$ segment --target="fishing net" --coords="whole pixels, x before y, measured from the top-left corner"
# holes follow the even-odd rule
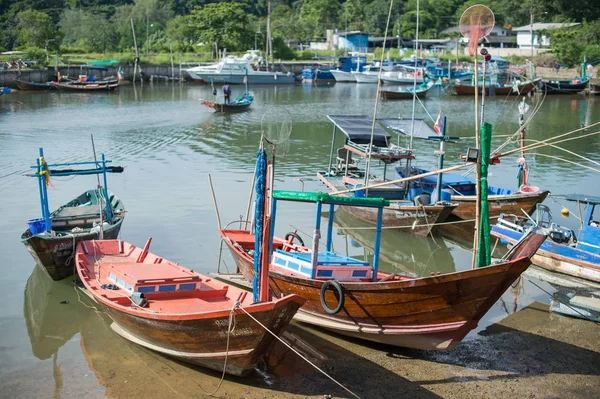
[[[486,36],[490,33],[494,26],[495,22],[495,18],[493,12],[487,7],[483,5],[473,5],[465,10],[461,16],[460,21],[459,28],[462,35],[469,40],[469,53],[472,57],[476,54],[478,43]]]
[[[263,115],[261,119],[261,133],[263,138],[272,145],[281,145],[287,142],[292,130],[292,119],[288,110],[280,106],[276,106],[268,109]]]

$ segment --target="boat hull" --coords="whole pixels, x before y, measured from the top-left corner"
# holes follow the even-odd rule
[[[527,94],[534,90],[538,85],[541,79],[536,79],[532,81],[518,86],[517,90],[513,90],[513,86],[495,87],[494,90],[495,95],[508,95],[512,94],[519,95]],[[480,86],[476,87],[472,85],[456,85],[452,87],[456,95],[474,95],[477,88],[479,94],[483,93],[482,92],[482,87]],[[486,86],[485,91],[486,95],[490,95],[490,88]]]
[[[433,228],[435,224],[443,222],[453,211],[456,205],[437,205],[417,206],[395,205],[392,201],[392,205],[383,209],[383,214],[382,225],[387,228],[395,228],[418,235],[428,235]],[[355,217],[371,224],[376,224],[378,210],[374,208],[347,206],[341,207]]]
[[[245,376],[252,372],[258,363],[273,343],[275,338],[263,329],[245,313],[239,310],[235,311],[235,329],[230,335],[229,350],[227,346],[227,331],[229,324],[229,310],[217,318],[195,318],[187,320],[160,320],[147,317],[140,317],[126,313],[100,302],[101,306],[113,321],[112,330],[130,341],[152,350],[188,363],[222,372],[227,357],[226,373],[237,376]],[[277,335],[287,326],[298,309],[300,304],[287,299],[279,301],[269,309],[252,314],[255,318]]]
[[[267,84],[294,84],[297,80],[293,74],[273,73],[264,74],[254,73],[247,75],[247,81],[248,85]],[[212,78],[213,83],[222,83],[227,82],[230,84],[245,84],[244,79],[246,76],[245,74],[204,74],[188,71],[188,75],[197,83],[210,83]]]
[[[488,195],[488,206],[490,219],[497,219],[502,213],[509,214],[521,214],[523,210],[529,214],[534,212],[537,204],[543,202],[549,194],[549,191],[538,191],[540,192],[530,194],[492,195]],[[458,205],[453,211],[453,216],[463,220],[474,220],[476,211],[476,196],[469,196],[453,195],[450,200]]]
[[[336,82],[343,83],[356,83],[357,81],[354,74],[351,72],[342,71],[336,70],[332,70],[331,72]]]
[[[600,283],[600,255],[595,254],[567,245],[557,243],[547,238],[533,257],[532,260],[533,264],[550,271],[556,272],[583,279]],[[492,235],[510,243],[514,244],[523,234],[500,226],[492,226]]]
[[[55,82],[51,82],[57,89],[67,91],[72,91],[79,92],[84,91],[86,92],[91,91],[95,92],[108,91],[112,91],[118,88],[119,84],[116,80],[115,82],[100,82],[80,84],[81,83],[66,83],[66,84]]]
[[[73,258],[75,249],[79,242],[90,240],[99,239],[99,233],[89,233],[87,234],[79,234],[72,236],[53,237],[44,235],[35,235],[28,237],[22,236],[22,241],[36,262],[38,266],[42,268],[51,279],[57,281],[72,276],[74,272],[74,263]],[[116,239],[120,231],[125,216],[119,216],[115,223],[108,228],[104,229],[103,233],[104,239]]]
[[[283,274],[271,268],[270,275],[270,286],[274,296],[294,293],[302,295],[307,301],[296,317],[300,320],[341,334],[375,342],[418,349],[449,350],[456,346],[515,280],[530,264],[529,256],[519,256],[508,262],[466,271],[428,277],[380,282],[340,282],[345,300],[341,311],[334,316],[325,312],[321,304],[321,289],[326,280],[316,280]],[[226,242],[239,269],[247,276],[253,273],[253,260],[241,246],[226,238]],[[328,289],[323,297],[329,307],[339,302],[338,296]],[[542,239],[537,237],[526,245],[530,253],[535,252]],[[227,237],[227,231],[221,231],[222,236]]]
[[[554,81],[542,82],[544,91],[549,94],[575,94],[580,92],[586,89],[590,80],[586,80],[585,82],[575,83],[575,84],[570,81]]]
[[[18,88],[23,91],[41,91],[54,90],[56,89],[52,83],[48,83],[28,82],[16,79],[15,82]]]
[[[202,100],[202,104],[212,109],[216,112],[221,113],[230,113],[243,112],[249,110],[251,103],[247,104],[230,104],[216,103],[204,100]]]

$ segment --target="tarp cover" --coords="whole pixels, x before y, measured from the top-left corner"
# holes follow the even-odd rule
[[[553,193],[552,197],[557,198],[563,198],[570,201],[577,201],[583,203],[600,204],[600,197],[596,196],[592,196],[581,194],[562,194],[554,195]]]
[[[411,119],[380,118],[378,117],[378,122],[398,134],[409,136],[411,135],[412,123]],[[423,119],[414,119],[414,130],[413,137],[417,138],[426,139],[430,136],[439,136]]]
[[[366,145],[370,144],[372,131],[373,120],[371,117],[364,115],[328,115],[328,117],[348,138],[352,142],[356,144],[362,144]],[[391,137],[380,125],[376,124],[373,136],[373,145],[379,147],[388,147],[390,143]]]

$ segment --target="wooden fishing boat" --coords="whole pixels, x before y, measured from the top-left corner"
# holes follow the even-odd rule
[[[249,109],[254,99],[252,95],[247,93],[241,96],[240,96],[233,100],[228,103],[223,103],[213,102],[206,100],[201,100],[202,104],[216,111],[216,112],[225,113],[241,112],[245,111]]]
[[[392,163],[408,162],[414,158],[411,150],[403,149],[390,144],[391,137],[380,125],[375,125],[375,131],[371,135],[372,119],[366,116],[327,116],[334,124],[332,143],[333,150],[337,130],[341,131],[347,138],[345,145],[337,150],[336,165],[333,164],[333,153],[331,154],[328,171],[319,171],[316,176],[332,192],[348,197],[356,197],[367,196],[384,198],[390,200],[390,204],[383,210],[383,222],[386,227],[396,228],[419,235],[427,235],[437,223],[443,222],[453,211],[457,205],[449,202],[430,204],[429,198],[422,197],[411,200],[407,199],[409,189],[407,184],[391,184],[381,188],[359,189],[366,185],[387,182],[387,166]],[[364,221],[375,224],[377,219],[377,210],[371,207],[360,207],[346,206],[348,211]],[[367,166],[360,166],[353,158],[354,154],[366,162],[381,162],[383,170],[379,176],[373,177],[373,169],[369,169],[369,179],[367,179]],[[351,193],[343,193],[347,190],[360,189]],[[372,151],[368,150],[372,139]]]
[[[488,199],[490,218],[495,220],[503,213],[520,214],[523,210],[528,213],[534,212],[537,204],[543,202],[550,193],[546,190],[542,190],[534,186],[524,186],[515,191],[500,187],[488,186]],[[445,173],[442,177],[442,186],[450,200],[459,205],[453,209],[452,215],[462,220],[474,220],[476,203],[475,186],[475,181],[459,174]],[[437,184],[437,176],[419,178],[415,183],[419,189],[431,194],[435,191]],[[431,171],[421,168],[411,167],[411,176],[420,175]],[[397,172],[400,177],[405,177],[405,168],[397,167]]]
[[[119,240],[84,241],[78,245],[75,258],[77,272],[86,289],[113,320],[112,329],[132,342],[168,356],[197,365],[239,376],[248,375],[274,343],[275,338],[261,327],[256,320],[278,336],[306,300],[293,294],[266,301],[254,302],[247,291],[217,281],[148,252],[150,239],[143,249]]]
[[[421,98],[425,97],[429,91],[434,85],[434,82],[431,80],[426,83],[421,84],[417,86],[415,91],[412,87],[408,88],[401,88],[394,90],[389,90],[381,89],[380,94],[384,100],[408,99],[412,99],[414,94]]]
[[[512,85],[496,86],[491,87],[487,84],[485,90],[486,95],[494,94],[497,95],[511,95],[509,94],[520,95],[527,94],[536,89],[541,81],[541,78],[537,78],[532,80],[523,82],[514,82]],[[456,84],[452,86],[452,87],[455,94],[460,95],[474,95],[476,90],[476,85]],[[482,94],[482,86],[477,86],[478,93]]]
[[[26,81],[15,79],[15,83],[20,90],[27,91],[40,91],[55,90],[56,88],[51,82],[39,83],[41,82]]]
[[[317,222],[312,250],[302,245],[294,244],[292,235],[290,240],[273,239],[271,246],[273,250],[269,266],[270,286],[274,296],[300,294],[308,300],[296,316],[298,320],[348,336],[391,345],[422,349],[449,350],[459,343],[523,271],[529,266],[531,258],[546,236],[532,232],[515,246],[502,262],[485,267],[440,275],[416,278],[378,270],[380,237],[383,209],[390,202],[379,198],[347,198],[319,193],[273,191],[273,214],[277,208],[275,201],[313,202],[317,204]],[[331,251],[332,217],[328,223],[326,251],[319,253],[313,252],[318,246],[320,234],[319,222],[322,205],[329,205],[331,216],[334,205],[348,205],[377,208],[379,216],[374,247],[376,249],[372,265],[364,261],[344,256]],[[255,237],[250,231],[221,229],[221,236],[231,252],[238,268],[249,278],[254,279],[253,256]]]
[[[83,240],[97,239],[101,237],[108,238],[117,238],[125,216],[125,209],[119,198],[109,191],[106,187],[88,190],[51,213],[49,212],[46,185],[48,181],[46,172],[53,176],[67,176],[92,174],[119,173],[124,169],[120,167],[106,167],[107,160],[64,164],[46,164],[43,157],[43,152],[40,148],[40,158],[36,166],[37,172],[31,176],[39,179],[40,199],[42,210],[42,218],[28,220],[29,227],[21,236],[21,240],[38,264],[54,280],[60,280],[73,275],[73,256],[77,243]],[[56,167],[74,165],[93,165],[93,169],[48,169]]]
[[[56,82],[52,82],[55,88],[60,90],[71,91],[112,91],[118,88],[119,85],[118,80],[113,80],[109,81],[102,81],[86,82],[76,81],[64,83]]]
[[[547,238],[533,258],[533,263],[544,269],[600,283],[600,222],[594,219],[594,208],[600,204],[600,197],[594,197],[574,194],[563,197],[568,201],[572,201],[586,206],[585,214],[582,218],[582,224],[578,234],[566,227],[553,223],[550,211],[547,206],[538,204],[535,224],[550,230]],[[493,227],[491,234],[508,243],[513,243],[519,240],[534,223],[530,219],[512,215],[503,215]]]
[[[580,92],[586,89],[591,79],[587,78],[588,79],[561,80],[546,81],[542,81],[542,90],[549,94],[575,94]]]

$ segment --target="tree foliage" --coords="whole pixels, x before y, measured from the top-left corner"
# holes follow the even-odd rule
[[[222,2],[209,4],[202,7],[197,7],[192,10],[190,17],[198,40],[205,43],[216,43],[219,48],[225,48],[229,50],[244,50],[250,47],[254,34],[249,29],[249,21],[242,4],[233,2],[229,3]]]

